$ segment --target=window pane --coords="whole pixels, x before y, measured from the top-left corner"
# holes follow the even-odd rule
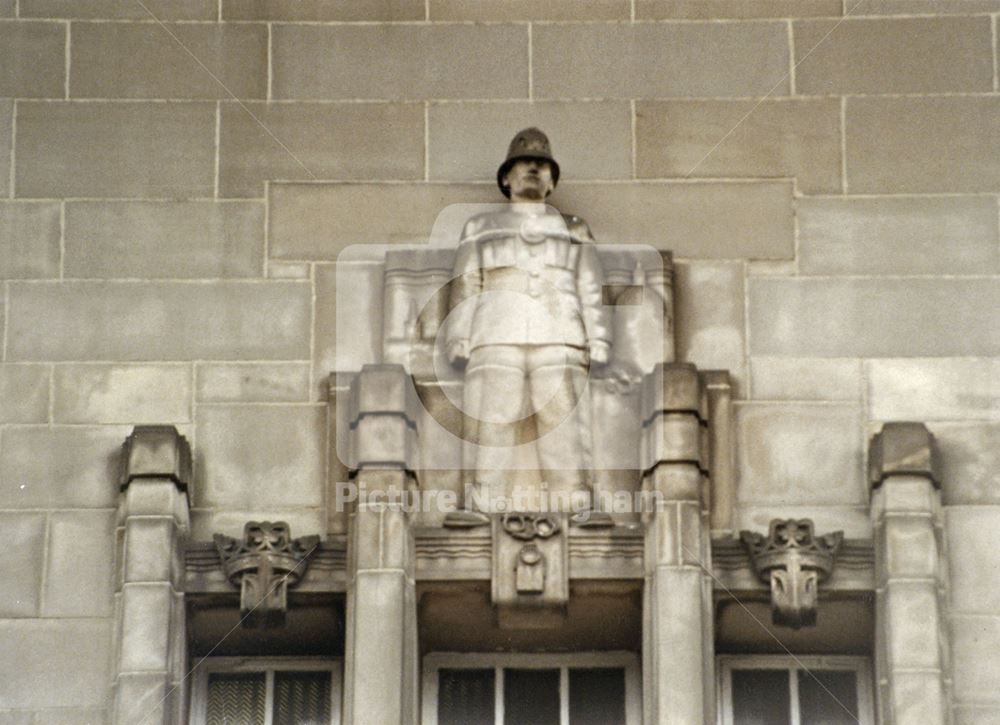
[[[732,701],[734,725],[790,725],[789,682],[789,674],[787,670],[762,669],[758,670],[744,669],[732,669]]]
[[[440,669],[439,673],[438,708],[438,725],[493,725],[495,714],[495,674],[493,669]]]
[[[802,722],[811,725],[855,725],[858,721],[858,710],[855,671],[832,670],[822,671],[810,670],[798,672],[798,683],[801,718]]]
[[[330,725],[331,675],[329,671],[295,672],[277,671],[274,676],[274,702],[273,721],[274,725]]]
[[[263,725],[265,718],[265,677],[263,673],[244,674],[210,673],[208,680],[208,700],[206,721],[207,725]]]
[[[625,725],[625,671],[621,668],[581,668],[569,670],[569,705],[571,725]]]
[[[504,725],[560,725],[560,707],[559,684],[560,674],[558,669],[504,669]]]

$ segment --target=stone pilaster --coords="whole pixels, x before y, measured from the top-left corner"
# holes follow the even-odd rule
[[[352,467],[359,494],[356,509],[350,520],[344,718],[345,725],[366,725],[370,723],[409,725],[417,722],[418,662],[416,606],[413,561],[413,542],[407,515],[399,501],[415,485],[410,457],[416,432],[416,399],[412,380],[399,365],[366,366],[355,380],[351,390]]]
[[[944,575],[940,545],[940,501],[937,457],[934,438],[922,423],[887,423],[872,441],[870,451],[870,481],[873,487],[871,506],[876,556],[877,628],[876,666],[882,721],[892,725],[942,725],[947,722],[945,685],[946,677],[946,645],[941,596]]]
[[[185,615],[182,588],[184,543],[189,531],[189,507],[186,490],[191,477],[191,453],[186,439],[172,426],[137,426],[124,443],[120,482],[118,574],[116,596],[116,620],[117,660],[114,672],[114,721],[116,725],[165,725],[187,721],[183,683],[186,661]]]
[[[712,675],[711,583],[706,572],[711,562],[702,493],[706,480],[706,395],[696,368],[685,364],[660,365],[644,380],[643,421],[644,490],[650,503],[643,515],[646,531],[643,632],[644,722],[650,725],[675,725],[712,721],[712,706],[709,685]]]

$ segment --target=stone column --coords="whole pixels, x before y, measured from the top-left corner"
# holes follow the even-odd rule
[[[706,397],[696,368],[686,364],[665,364],[657,367],[644,381],[643,399],[644,491],[652,497],[656,509],[642,514],[646,527],[643,640],[644,722],[648,725],[678,725],[712,721],[711,689],[706,683],[712,672],[711,584],[707,574],[711,563],[702,492],[705,484],[706,446]]]
[[[412,454],[416,432],[416,399],[412,380],[399,365],[367,365],[355,380],[351,391],[352,467],[360,495],[350,523],[344,708],[346,725],[367,725],[371,723],[408,725],[417,723],[418,662],[416,605],[413,563],[413,543],[407,514],[399,503],[399,497],[414,487]]]
[[[191,455],[188,443],[173,426],[137,426],[124,443],[120,483],[118,571],[116,598],[116,622],[117,658],[114,687],[114,721],[116,725],[163,725],[186,722],[187,704],[182,684],[186,670],[185,612],[183,599],[184,543],[189,531],[189,507],[186,490],[191,477]]]
[[[945,642],[940,593],[944,584],[939,530],[940,500],[935,443],[932,435],[922,423],[887,423],[872,440],[870,452],[870,481],[874,488],[871,503],[876,559],[877,628],[876,667],[882,722],[893,725],[942,725],[947,722],[945,690]]]

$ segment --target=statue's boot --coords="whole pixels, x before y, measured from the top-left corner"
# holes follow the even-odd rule
[[[489,516],[482,512],[467,510],[451,511],[445,516],[443,526],[451,528],[472,528],[489,524],[490,520]]]
[[[604,511],[592,510],[585,510],[573,514],[570,518],[570,523],[581,528],[609,528],[615,525],[611,515]]]

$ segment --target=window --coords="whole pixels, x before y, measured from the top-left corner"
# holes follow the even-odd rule
[[[191,725],[339,725],[341,702],[341,663],[337,661],[303,658],[208,658],[198,666],[192,697]]]
[[[592,725],[639,725],[641,718],[639,668],[636,656],[631,653],[592,653],[565,655],[489,654],[436,654],[424,657],[423,725]]]
[[[718,658],[720,710],[719,725],[874,725],[870,669],[867,658],[857,657],[723,656]]]

